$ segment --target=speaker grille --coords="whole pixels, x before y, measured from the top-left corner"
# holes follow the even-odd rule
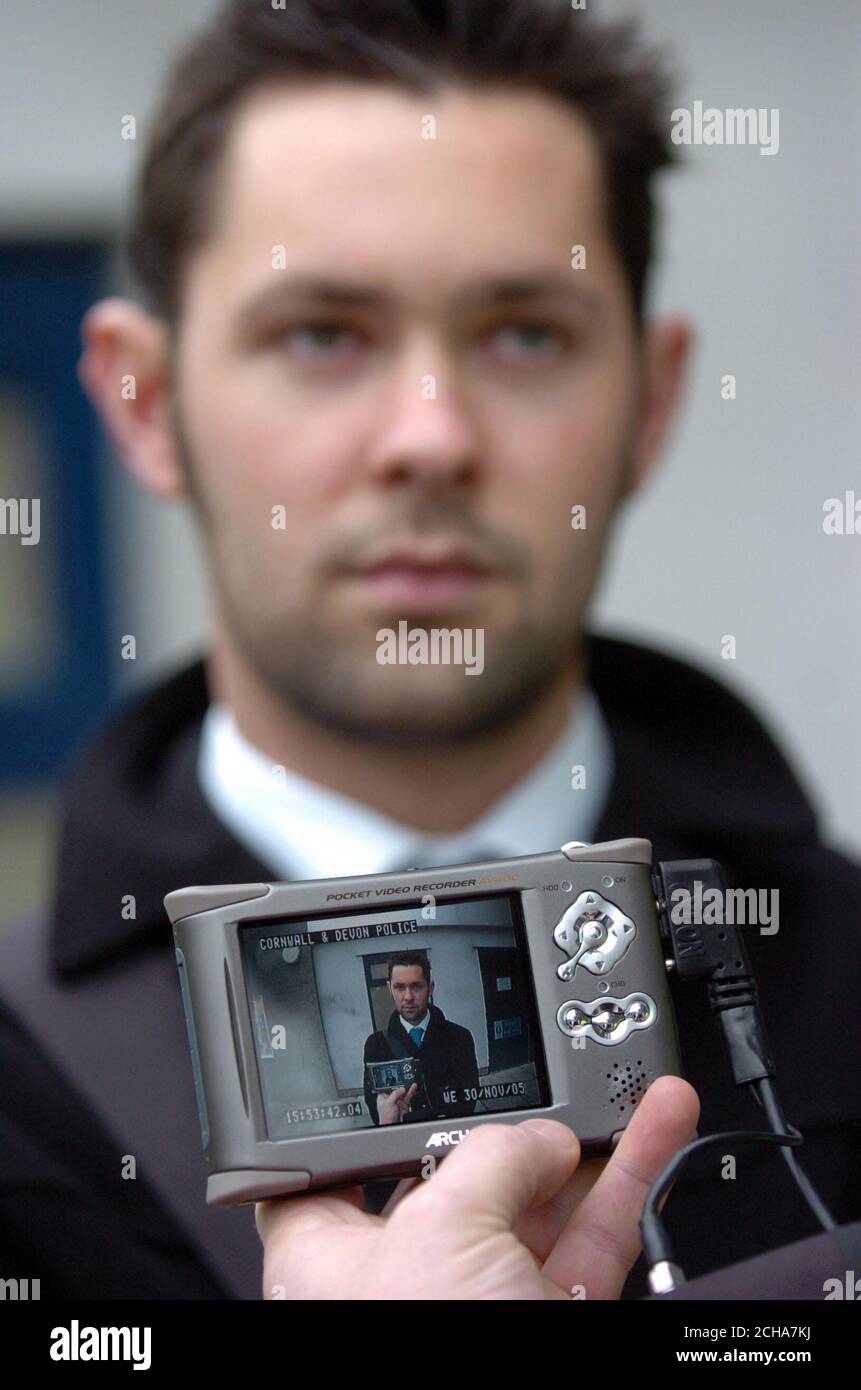
[[[607,1085],[610,1102],[620,1114],[634,1108],[646,1090],[648,1083],[648,1079],[641,1058],[631,1063],[614,1063],[611,1069],[606,1072]]]

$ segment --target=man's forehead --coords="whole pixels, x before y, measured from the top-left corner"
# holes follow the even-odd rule
[[[407,982],[407,976],[413,975],[422,980],[425,978],[423,968],[419,965],[396,965],[392,967],[392,982],[397,974],[398,981]]]
[[[214,234],[201,253],[247,296],[278,246],[285,246],[287,268],[312,256],[344,271],[362,266],[372,279],[376,268],[388,267],[394,280],[401,268],[405,281],[466,278],[477,267],[539,260],[564,270],[573,244],[589,244],[597,250],[606,234],[600,154],[594,137],[580,117],[555,97],[503,88],[484,91],[446,87],[439,92],[414,94],[389,85],[332,81],[261,87],[250,95],[235,116],[225,151],[214,212]]]

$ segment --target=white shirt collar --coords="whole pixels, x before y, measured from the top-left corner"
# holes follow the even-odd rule
[[[402,1015],[398,1015],[402,1024],[407,1033],[411,1033],[412,1028],[418,1028],[424,1033],[429,1025],[430,1019],[430,1011],[428,1010],[422,1020],[411,1025]]]
[[[613,752],[609,732],[595,694],[587,687],[573,704],[568,722],[556,743],[532,769],[465,831],[450,835],[425,835],[384,815],[361,802],[274,764],[240,734],[229,707],[212,703],[204,716],[198,764],[199,781],[209,804],[236,839],[270,869],[274,878],[293,880],[376,873],[417,864],[454,864],[488,856],[505,857],[550,851],[570,840],[591,841],[604,807],[613,772]]]

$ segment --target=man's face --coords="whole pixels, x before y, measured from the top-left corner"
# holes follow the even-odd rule
[[[257,90],[233,124],[211,238],[189,261],[174,354],[175,419],[194,488],[216,589],[219,622],[265,687],[315,719],[360,737],[427,746],[498,727],[529,705],[570,664],[612,515],[628,477],[637,393],[637,344],[622,269],[608,238],[597,145],[575,114],[542,95],[448,89],[434,99],[367,84],[324,83]],[[380,664],[378,631],[416,628],[483,629],[484,672],[468,676],[463,665]],[[586,247],[586,269],[572,269],[572,247]],[[573,507],[585,508],[586,528],[572,528]],[[422,137],[428,114],[436,119],[436,139]],[[540,284],[515,294],[510,281]],[[509,294],[493,298],[495,283],[506,282]]]
[[[422,1019],[427,1011],[430,993],[430,984],[425,979],[422,969],[417,965],[395,965],[392,970],[389,986],[397,1012],[409,1023],[416,1023]]]

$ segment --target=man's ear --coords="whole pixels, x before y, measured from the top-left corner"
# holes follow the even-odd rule
[[[642,332],[640,390],[631,469],[625,494],[636,492],[650,474],[659,459],[685,385],[694,337],[691,325],[681,317],[646,323]]]
[[[163,498],[185,497],[188,491],[173,427],[169,336],[166,324],[129,299],[107,298],[93,305],[84,316],[81,329],[83,349],[78,365],[78,376],[115,447],[132,475],[149,491]]]

